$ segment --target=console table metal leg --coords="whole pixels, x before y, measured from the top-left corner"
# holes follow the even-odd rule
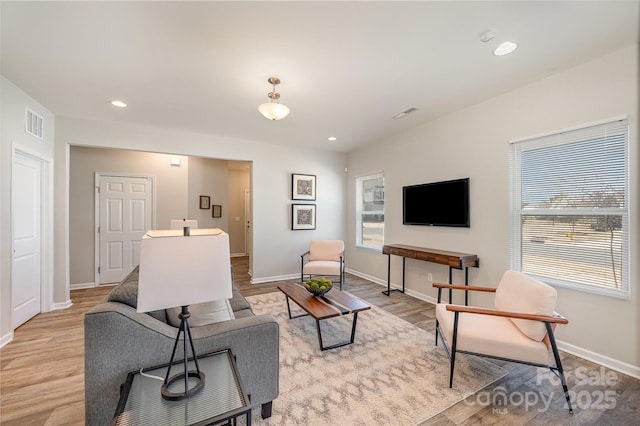
[[[405,270],[406,258],[402,256],[402,290],[398,289],[394,289],[392,290],[390,286],[390,276],[391,260],[391,256],[389,253],[388,258],[388,262],[387,285],[387,289],[386,291],[382,291],[382,293],[388,296],[390,295],[391,291],[398,291],[404,293],[405,293]]]
[[[403,262],[402,281],[402,293],[406,292],[405,291],[405,271],[406,261],[406,257],[404,257],[402,258]]]
[[[450,265],[449,267],[449,276],[448,283],[451,284],[452,284],[452,269],[453,269]],[[453,304],[452,297],[452,290],[450,287],[449,292],[449,304]]]
[[[391,260],[391,256],[389,253],[388,258],[388,264],[387,283],[387,289],[386,291],[382,291],[382,293],[388,296],[390,295],[390,290],[391,292],[390,285],[390,276]]]
[[[469,285],[468,284],[468,267],[465,267],[465,286]],[[468,290],[465,290],[465,306],[468,306]]]

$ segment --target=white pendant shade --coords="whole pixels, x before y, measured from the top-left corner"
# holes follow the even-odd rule
[[[263,103],[264,104],[259,105],[258,109],[262,115],[268,119],[273,120],[279,120],[287,117],[291,110],[286,106],[282,104],[273,102]]]

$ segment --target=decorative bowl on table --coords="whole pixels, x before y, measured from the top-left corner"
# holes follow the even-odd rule
[[[315,296],[324,296],[327,292],[331,290],[333,286],[332,281],[325,279],[327,278],[321,277],[323,278],[312,278],[304,283],[304,287],[311,293]]]

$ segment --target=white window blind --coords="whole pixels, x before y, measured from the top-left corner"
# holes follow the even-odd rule
[[[512,202],[511,263],[513,268],[550,283],[623,298],[629,298],[629,286],[628,143],[628,124],[626,118],[577,129],[515,142],[511,146],[511,165]]]
[[[357,231],[356,240],[358,246],[377,249],[381,250],[384,243],[384,177],[382,173],[378,173],[356,178],[356,227]]]

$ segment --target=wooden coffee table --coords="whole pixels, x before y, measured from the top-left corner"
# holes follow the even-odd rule
[[[284,293],[286,297],[289,318],[291,319],[309,315],[315,319],[320,349],[323,351],[351,344],[354,342],[358,312],[370,309],[370,306],[346,293],[334,288],[322,297],[317,297],[308,292],[302,285],[294,283],[286,283],[278,286],[278,289]],[[346,315],[352,313],[354,314],[350,340],[328,346],[323,345],[320,323],[321,320]],[[304,310],[307,314],[292,316],[289,299],[293,300],[298,306]]]

